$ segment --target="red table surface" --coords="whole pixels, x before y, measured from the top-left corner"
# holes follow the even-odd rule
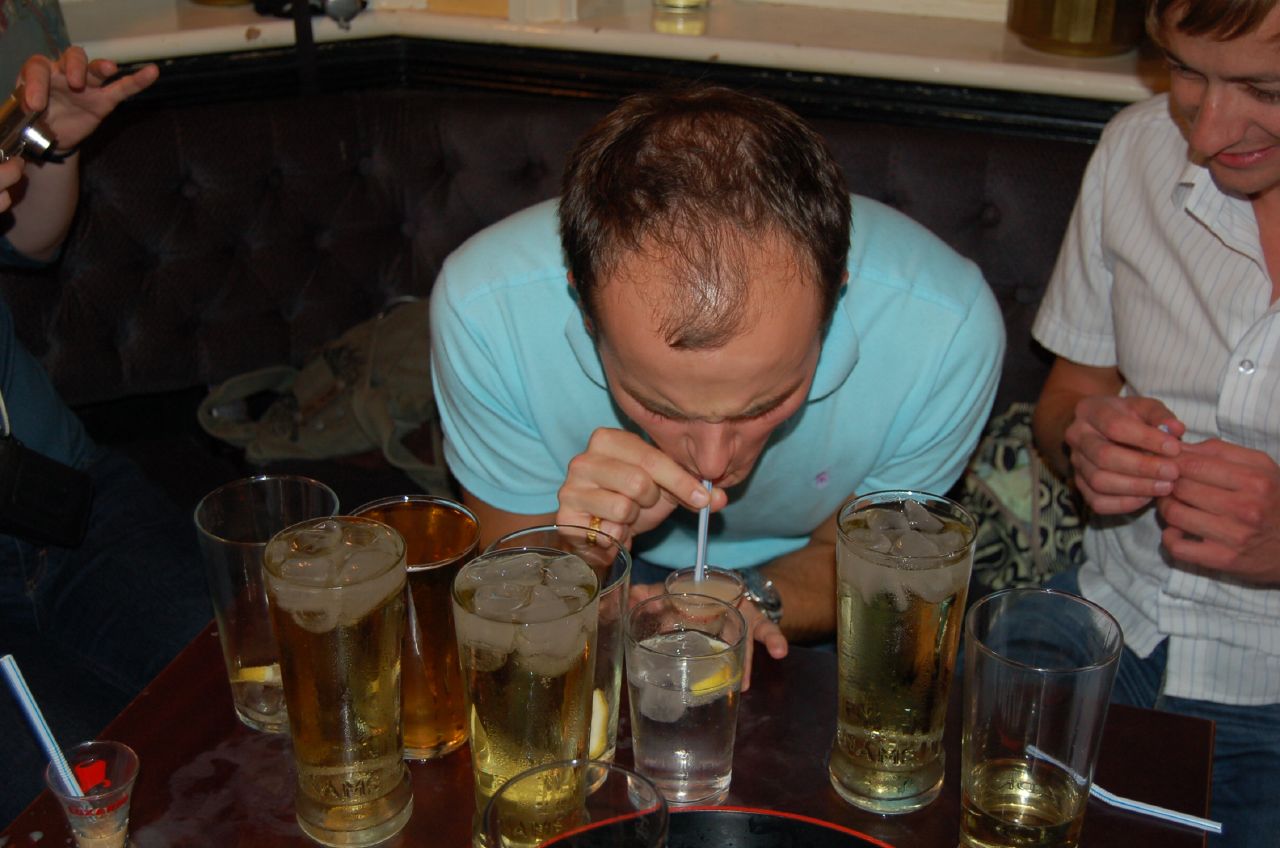
[[[194,846],[303,846],[315,844],[302,835],[292,813],[294,776],[287,737],[252,732],[235,719],[215,629],[210,625],[101,735],[133,746],[143,763],[132,802],[131,833],[135,848]],[[757,651],[751,689],[742,699],[729,804],[793,812],[845,825],[901,848],[955,848],[958,840],[959,685],[953,691],[946,741],[947,772],[941,797],[922,811],[892,818],[866,813],[844,803],[829,785],[825,760],[834,734],[836,707],[836,656],[831,653],[796,647],[780,662]],[[1109,712],[1096,782],[1121,795],[1204,816],[1208,814],[1214,725],[1201,719],[1114,705]],[[467,746],[439,761],[411,764],[415,811],[404,832],[386,845],[468,846],[474,805]],[[1201,832],[1116,810],[1090,799],[1081,844],[1085,848],[1158,845],[1164,848],[1204,846]],[[70,844],[69,831],[55,801],[46,791],[3,832],[5,847]],[[630,764],[629,731],[624,711],[618,760]]]

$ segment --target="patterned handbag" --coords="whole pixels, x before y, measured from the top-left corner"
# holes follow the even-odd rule
[[[1031,420],[1034,405],[1027,403],[1014,403],[1004,412],[991,419],[964,475],[960,500],[978,522],[973,572],[976,579],[990,589],[1041,585],[1055,574],[1084,562],[1082,542],[1086,518],[1077,494],[1040,459],[1033,443]]]

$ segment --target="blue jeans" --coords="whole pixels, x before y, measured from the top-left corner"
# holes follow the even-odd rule
[[[1224,824],[1224,834],[1208,837],[1211,848],[1274,848],[1280,840],[1280,704],[1240,706],[1165,696],[1163,690],[1168,644],[1166,639],[1145,660],[1126,647],[1122,653],[1111,701],[1210,719],[1216,723],[1211,816]],[[1077,571],[1073,569],[1054,576],[1047,586],[1080,594]]]
[[[87,537],[77,549],[39,546],[8,536],[0,536],[0,654],[13,653],[57,739],[64,748],[94,737],[213,616],[191,517],[172,504],[129,459],[103,450],[86,470],[94,480],[95,494]],[[0,822],[8,823],[40,792],[45,759],[8,692],[0,693]]]

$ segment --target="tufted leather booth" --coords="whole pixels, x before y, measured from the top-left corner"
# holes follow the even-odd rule
[[[160,409],[182,422],[184,452],[217,456],[218,446],[200,440],[189,418],[193,401],[208,384],[261,365],[303,361],[312,350],[401,294],[426,295],[445,256],[469,235],[517,209],[555,194],[565,154],[579,134],[610,107],[606,102],[566,97],[430,89],[377,91],[188,105],[129,104],[84,146],[83,200],[64,257],[49,271],[0,274],[0,288],[13,309],[21,338],[43,360],[67,401],[81,408],[101,438],[124,443],[153,471],[172,468],[152,451]],[[1047,366],[1026,331],[1048,277],[1090,148],[1088,144],[982,131],[818,118],[854,190],[887,202],[914,217],[981,266],[1002,304],[1011,342],[998,403],[1034,399]],[[182,499],[190,500],[237,471],[224,463],[202,473],[188,457],[178,466]]]

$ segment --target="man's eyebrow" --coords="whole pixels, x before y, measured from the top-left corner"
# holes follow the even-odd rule
[[[803,380],[798,380],[775,395],[757,402],[740,413],[727,417],[729,421],[745,420],[761,416],[783,404],[799,387]],[[624,384],[623,388],[637,403],[648,411],[669,419],[684,421],[692,420],[687,414],[663,402],[652,399]]]
[[[1259,75],[1255,74],[1223,77],[1226,82],[1249,84],[1253,83],[1270,84],[1280,83],[1280,70],[1275,73]],[[1202,73],[1196,68],[1182,59],[1170,49],[1164,47],[1163,52],[1167,61],[1173,64],[1190,70],[1197,73]]]

